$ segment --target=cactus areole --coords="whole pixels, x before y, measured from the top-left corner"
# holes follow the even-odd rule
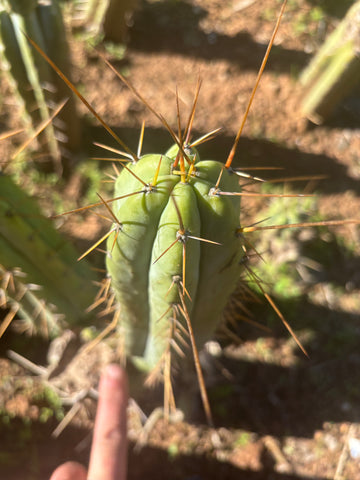
[[[165,155],[155,154],[144,155],[135,162],[126,165],[117,178],[115,185],[115,200],[112,204],[112,209],[118,221],[108,239],[107,269],[120,307],[120,327],[124,342],[126,355],[141,369],[150,372],[161,360],[162,356],[171,343],[176,342],[176,331],[184,337],[186,315],[190,318],[196,344],[200,348],[213,334],[228,298],[236,285],[240,271],[239,261],[244,254],[237,232],[239,225],[240,206],[239,197],[222,194],[226,192],[240,192],[238,177],[221,163],[214,161],[200,161],[196,149],[187,149],[185,154],[179,154],[179,147],[175,144]]]

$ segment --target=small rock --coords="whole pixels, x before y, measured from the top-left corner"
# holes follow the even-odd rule
[[[349,437],[348,441],[348,445],[351,457],[354,459],[360,459],[360,439],[353,437]]]
[[[323,440],[325,444],[330,451],[334,451],[337,449],[338,445],[338,441],[336,437],[330,434],[325,434],[323,438]]]

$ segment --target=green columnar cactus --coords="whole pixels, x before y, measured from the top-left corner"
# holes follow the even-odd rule
[[[299,78],[304,89],[304,93],[301,106],[302,114],[318,125],[331,116],[338,104],[358,86],[360,79],[360,1],[356,1],[349,10],[346,16],[328,38]]]
[[[66,324],[64,320],[64,315],[57,310],[56,306],[47,302],[42,296],[41,287],[37,285],[26,283],[26,274],[17,268],[10,270],[5,269],[0,264],[0,296],[1,298],[0,307],[9,309],[8,313],[1,324],[0,329],[0,339],[15,316],[22,322],[22,326],[18,329],[29,334],[39,334],[45,337],[53,338],[59,335]]]
[[[86,6],[84,18],[83,22],[86,29],[104,38],[105,40],[117,43],[124,43],[126,39],[128,17],[135,9],[138,3],[138,0],[88,0]]]
[[[174,341],[173,332],[177,325],[185,323],[184,317],[190,316],[196,345],[200,348],[213,334],[226,302],[236,285],[240,272],[239,263],[243,255],[237,229],[239,225],[240,203],[236,195],[240,189],[237,175],[220,163],[213,161],[200,161],[197,152],[190,148],[178,167],[179,148],[175,145],[164,155],[145,155],[121,172],[115,183],[115,197],[124,197],[114,202],[112,209],[118,221],[108,239],[107,267],[120,307],[120,331],[124,336],[125,352],[140,369],[150,372],[158,365],[170,343]],[[224,192],[231,192],[235,196],[226,196]]]
[[[31,48],[24,34],[25,33],[46,51],[66,74],[69,75],[69,52],[60,10],[55,0],[41,5],[37,1],[27,2],[16,0],[0,0],[0,35],[4,57],[9,65],[9,71],[19,93],[25,103],[25,110],[33,125],[49,120],[56,105],[69,96],[64,85],[43,58]],[[61,126],[49,125],[40,138],[40,142],[57,164],[57,170],[61,171],[60,162],[64,162],[58,138],[62,139],[63,144],[70,150],[75,151],[80,145],[80,125],[76,114],[74,101],[70,99],[59,116],[62,121]]]
[[[96,278],[87,263],[76,262],[77,255],[71,244],[58,233],[52,224],[51,220],[43,216],[35,200],[26,195],[9,177],[0,174],[0,263],[3,272],[14,272],[14,269],[20,269],[24,276],[15,275],[17,284],[22,283],[24,290],[17,288],[13,295],[11,289],[3,289],[6,297],[16,304],[20,314],[28,321],[31,317],[31,310],[40,305],[40,299],[48,305],[46,316],[50,332],[55,332],[58,328],[54,314],[62,314],[69,325],[79,325],[86,320],[87,316],[85,311],[94,300],[96,288],[92,283]],[[21,292],[26,293],[25,297]]]

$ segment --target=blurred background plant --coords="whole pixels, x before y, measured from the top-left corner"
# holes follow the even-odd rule
[[[128,28],[132,23],[132,16],[134,11],[138,6],[140,0],[75,0],[73,16],[75,23],[95,39],[101,40],[115,44],[126,44]]]
[[[69,174],[69,169],[74,161],[74,156],[81,148],[81,133],[80,120],[77,114],[74,100],[69,94],[68,88],[47,63],[29,44],[25,35],[33,39],[66,75],[71,76],[71,65],[70,54],[60,7],[56,0],[52,0],[47,2],[14,0],[1,0],[0,7],[0,31],[3,71],[8,71],[7,78],[17,92],[24,105],[24,121],[28,126],[29,135],[33,134],[35,129],[41,124],[49,123],[46,129],[37,136],[37,141],[39,145],[37,161],[37,165],[48,171],[55,171],[60,176]],[[67,101],[61,112],[50,122],[53,113],[61,102]]]
[[[1,307],[10,309],[0,327],[0,337],[16,315],[21,318],[22,330],[32,334],[43,335],[49,338],[53,338],[61,333],[65,325],[74,327],[83,325],[90,318],[86,312],[95,297],[96,288],[94,284],[97,276],[86,262],[77,262],[78,255],[71,243],[58,232],[51,219],[45,217],[41,212],[35,198],[31,198],[8,176],[0,173],[0,285]]]

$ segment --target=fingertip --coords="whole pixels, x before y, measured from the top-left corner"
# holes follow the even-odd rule
[[[121,389],[126,395],[127,391],[127,378],[126,374],[124,370],[120,365],[111,363],[107,365],[103,373],[102,377],[102,381],[109,382],[116,385],[117,387],[119,384]]]
[[[105,369],[105,375],[111,378],[116,379],[123,379],[125,375],[125,373],[122,367],[120,367],[120,365],[112,363],[110,364],[108,364]]]
[[[61,465],[55,470],[50,479],[51,480],[86,480],[87,472],[84,466],[79,463],[70,461]]]

